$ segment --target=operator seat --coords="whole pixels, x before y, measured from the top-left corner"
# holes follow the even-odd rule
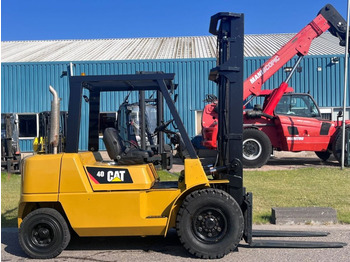
[[[287,114],[289,110],[289,107],[288,98],[284,97],[283,96],[277,105],[275,109],[275,113],[278,114]]]
[[[143,150],[138,148],[125,145],[125,141],[122,141],[115,128],[106,128],[103,135],[103,140],[105,144],[109,157],[114,160],[117,164],[124,165],[134,165],[147,163],[149,162],[149,158],[153,156],[153,152],[151,151]]]

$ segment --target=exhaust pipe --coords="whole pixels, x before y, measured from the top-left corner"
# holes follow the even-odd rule
[[[53,96],[53,99],[51,103],[51,122],[50,129],[49,142],[53,147],[53,154],[57,154],[57,150],[59,142],[59,135],[60,107],[60,100],[57,93],[54,88],[53,88],[50,84],[49,89]]]

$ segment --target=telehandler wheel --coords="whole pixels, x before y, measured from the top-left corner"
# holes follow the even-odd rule
[[[39,259],[47,259],[56,257],[68,246],[70,239],[70,232],[67,224],[64,218],[57,210],[49,208],[42,208],[35,210],[26,216],[23,220],[19,229],[19,242],[22,248],[29,257]]]
[[[342,144],[342,129],[340,129],[337,133],[335,138],[333,142],[332,148],[333,154],[336,159],[340,164],[341,162]],[[346,130],[350,129],[350,126],[345,126]],[[345,156],[350,152],[348,152],[345,151]],[[346,166],[348,166],[347,164]]]
[[[331,154],[330,152],[326,151],[315,151],[315,153],[321,160],[326,161],[328,160]]]
[[[212,258],[210,259],[220,258],[232,251],[234,251],[242,238],[244,223],[243,215],[240,207],[231,195],[221,190],[209,188],[195,191],[188,195],[183,202],[179,210],[176,221],[176,225],[177,233],[181,242],[184,246],[191,254],[201,258]]]
[[[270,140],[268,136],[263,132],[259,130],[253,128],[243,129],[243,155],[242,162],[244,167],[249,168],[258,168],[262,166],[267,162],[271,155],[272,148]]]

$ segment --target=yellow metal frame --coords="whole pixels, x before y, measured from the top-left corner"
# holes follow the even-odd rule
[[[207,178],[199,159],[185,159],[184,180],[178,183],[178,188],[171,188],[153,187],[157,182],[158,176],[152,164],[118,166],[103,162],[97,162],[91,152],[82,153],[68,153],[53,155],[36,155],[26,159],[24,168],[18,221],[19,227],[26,213],[26,206],[35,203],[39,206],[48,202],[55,202],[61,206],[70,224],[79,236],[114,236],[137,235],[166,235],[168,229],[175,226],[176,215],[184,197],[195,189],[210,187],[211,182]],[[120,183],[100,184],[93,180],[87,171],[88,167],[118,169],[122,168],[127,169],[132,178],[132,183]],[[217,182],[227,184],[226,180]]]

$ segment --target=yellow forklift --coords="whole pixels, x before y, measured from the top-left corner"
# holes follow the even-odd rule
[[[211,18],[210,32],[218,36],[219,59],[218,66],[211,71],[211,78],[218,83],[219,103],[218,109],[219,125],[218,147],[219,151],[218,164],[214,167],[203,167],[190,140],[170,95],[173,86],[174,74],[165,73],[93,76],[73,76],[69,78],[70,86],[66,146],[65,151],[57,154],[37,155],[26,158],[23,165],[21,194],[18,217],[19,237],[20,245],[27,255],[33,258],[44,259],[56,257],[68,246],[72,230],[81,237],[114,236],[151,236],[160,235],[165,237],[171,228],[175,228],[182,244],[192,255],[202,258],[219,258],[235,250],[243,237],[249,245],[262,246],[271,246],[271,242],[263,244],[252,241],[252,194],[245,192],[243,185],[242,152],[243,64],[243,14],[229,13],[218,13]],[[100,98],[103,92],[137,91],[143,92],[156,90],[158,103],[166,104],[179,131],[180,139],[187,157],[184,161],[184,168],[178,181],[174,182],[164,182],[160,180],[152,163],[146,163],[153,152],[130,146],[121,139],[115,128],[106,128],[103,139],[111,161],[103,161],[99,153],[99,125]],[[88,96],[88,110],[84,110],[82,114],[89,114],[88,152],[78,152],[81,122],[83,96]],[[158,130],[165,130],[170,121],[158,126]],[[342,247],[345,243],[334,243],[331,247]],[[293,244],[300,245],[299,241]]]

